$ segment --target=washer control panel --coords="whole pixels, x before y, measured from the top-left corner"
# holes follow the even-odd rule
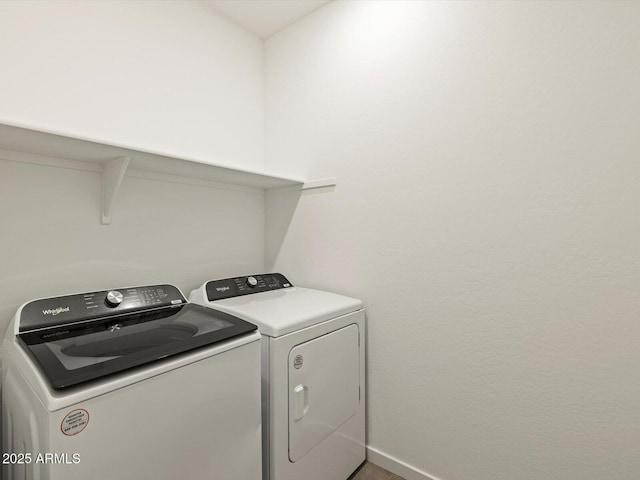
[[[184,304],[186,300],[178,288],[172,285],[155,285],[123,288],[35,300],[25,305],[21,311],[19,331],[25,331],[91,319],[123,313],[130,313],[151,308]]]
[[[293,287],[283,274],[275,273],[268,274],[259,274],[241,277],[237,277],[211,281],[207,283],[205,287],[208,300],[213,301],[256,293]]]

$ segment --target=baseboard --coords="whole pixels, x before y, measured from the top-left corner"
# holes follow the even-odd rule
[[[367,460],[391,472],[408,480],[441,480],[438,478],[428,474],[392,456],[382,452],[372,447],[367,446]]]

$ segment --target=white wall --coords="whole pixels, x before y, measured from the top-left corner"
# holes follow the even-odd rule
[[[196,2],[90,2],[0,2],[0,115],[2,119],[184,155],[220,159],[241,167],[263,168],[263,44],[258,38],[212,13],[207,6]],[[206,279],[261,271],[264,266],[264,195],[262,190],[213,188],[125,176],[115,207],[112,226],[100,225],[100,173],[15,162],[15,156],[0,153],[0,328],[2,332],[20,304],[36,297],[138,284],[175,283],[187,294]]]
[[[640,217],[638,213],[640,166],[640,81],[639,2],[460,2],[343,1],[330,4],[266,41],[266,166],[308,178],[338,177],[335,191],[273,195],[267,202],[267,268],[287,273],[293,282],[362,297],[368,309],[368,444],[376,451],[413,466],[415,479],[421,471],[446,480],[602,479],[636,480],[640,469],[640,315]]]
[[[210,6],[198,1],[1,1],[0,9],[0,118],[37,127],[210,161],[258,169],[263,168],[263,45],[261,40],[216,14]]]

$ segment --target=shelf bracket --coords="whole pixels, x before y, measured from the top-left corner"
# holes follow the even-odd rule
[[[111,224],[112,210],[113,205],[123,179],[125,173],[130,161],[130,157],[126,156],[107,161],[104,165],[102,175],[102,224],[107,225]]]

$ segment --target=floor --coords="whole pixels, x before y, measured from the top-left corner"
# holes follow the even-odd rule
[[[370,462],[365,462],[361,468],[355,472],[353,476],[350,477],[349,480],[405,480],[404,478],[394,474]]]

